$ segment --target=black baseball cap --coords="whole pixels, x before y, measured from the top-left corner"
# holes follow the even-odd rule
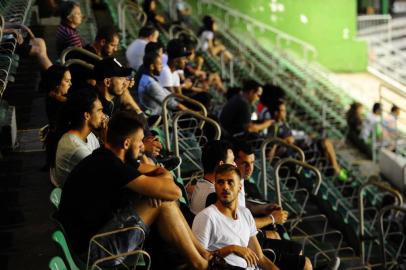
[[[102,80],[106,78],[117,77],[125,77],[130,76],[132,72],[132,68],[125,68],[124,65],[119,62],[116,58],[110,57],[102,60],[95,64],[94,68],[94,72],[96,80]]]
[[[185,45],[182,40],[178,39],[173,39],[169,41],[167,45],[167,50],[168,58],[174,59],[191,55],[191,52],[187,50],[186,46]]]

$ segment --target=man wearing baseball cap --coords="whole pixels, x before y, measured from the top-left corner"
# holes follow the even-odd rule
[[[136,111],[138,115],[142,112],[138,105],[131,96],[128,90],[132,69],[126,68],[115,58],[106,58],[95,64],[94,70],[96,81],[96,87],[98,94],[103,106],[103,112],[110,117],[119,107],[126,107]]]
[[[181,88],[179,72],[183,72],[186,64],[186,56],[189,56],[190,54],[183,42],[179,39],[173,39],[168,42],[167,46],[168,62],[163,68],[161,73],[159,77],[159,82],[161,86],[166,88],[172,92],[177,93],[181,93]]]

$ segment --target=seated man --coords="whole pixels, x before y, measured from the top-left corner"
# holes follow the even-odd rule
[[[215,188],[217,196],[216,203],[206,208],[196,216],[193,223],[192,230],[198,239],[207,250],[224,258],[227,263],[233,266],[241,267],[241,269],[255,269],[258,265],[262,269],[278,269],[263,253],[258,241],[256,237],[257,231],[253,217],[248,209],[238,205],[238,198],[242,188],[240,173],[236,166],[228,164],[224,164],[217,167],[215,174]]]
[[[130,67],[135,70],[138,70],[143,63],[143,59],[146,45],[150,42],[157,42],[159,35],[159,31],[153,26],[148,25],[141,28],[139,32],[138,38],[131,43],[127,48],[126,57]]]
[[[58,143],[55,160],[55,179],[60,186],[63,186],[66,179],[69,174],[80,161],[89,155],[96,149],[100,147],[99,141],[92,132],[101,127],[105,119],[105,117],[101,103],[94,91],[87,89],[82,89],[73,93],[68,99],[63,109],[62,113],[65,117],[60,120],[66,123],[66,127],[63,123],[59,123],[59,125],[63,125],[66,132],[63,134]]]
[[[73,252],[77,254],[82,258],[86,258],[90,238],[96,234],[126,227],[140,226],[148,236],[149,229],[152,224],[156,224],[163,239],[176,246],[187,259],[192,269],[208,269],[208,261],[211,256],[201,245],[194,236],[175,202],[181,195],[181,191],[174,182],[171,174],[163,168],[136,162],[142,146],[143,132],[143,126],[133,114],[126,112],[118,112],[109,122],[105,146],[97,150],[78,164],[68,177],[63,188],[60,206],[56,217],[64,227]],[[110,247],[114,253],[129,252],[139,247],[142,241],[142,236],[137,232],[106,237],[101,241],[102,245]],[[105,256],[105,252],[92,244],[90,252],[90,263]]]
[[[234,144],[236,153],[236,164],[240,171],[242,177],[246,206],[251,212],[255,218],[257,226],[257,228],[263,228],[269,225],[280,225],[284,224],[288,216],[288,212],[281,209],[279,205],[271,203],[265,203],[262,195],[257,188],[256,184],[252,183],[252,175],[254,170],[255,156],[253,149],[247,144],[241,141],[239,141]],[[267,232],[268,238],[280,239],[279,235],[275,234],[276,233],[272,230]],[[260,204],[256,202],[260,200]]]
[[[234,155],[231,144],[226,141],[213,141],[207,143],[203,149],[202,154],[202,162],[204,170],[204,178],[198,180],[191,195],[191,204],[190,208],[192,213],[196,215],[208,206],[216,202],[217,198],[215,192],[214,182],[215,178],[215,168],[220,165],[227,164],[235,165],[234,160]],[[274,223],[283,224],[286,220],[287,216],[287,212],[282,210],[278,207],[270,207],[272,211],[268,213],[266,217],[255,220],[258,229]],[[244,188],[244,179],[241,179],[242,189],[240,193],[238,202],[240,207],[246,207],[245,193]]]
[[[140,103],[143,108],[144,109],[149,111],[151,115],[161,115],[162,111],[162,103],[166,97],[170,95],[171,92],[159,84],[155,77],[160,75],[162,68],[162,57],[157,53],[151,53],[145,55],[143,61],[143,65],[145,72],[142,76],[139,83],[138,88],[138,95]],[[171,98],[168,105],[172,109],[187,110],[187,107]]]
[[[242,93],[234,95],[226,104],[223,109],[220,116],[220,123],[229,134],[230,135],[243,135],[249,133],[253,133],[255,134],[271,126],[274,120],[268,119],[261,123],[257,123],[252,120],[252,115],[254,111],[254,105],[259,99],[262,94],[262,88],[257,82],[253,81],[246,81],[242,90]]]
[[[304,139],[296,140],[289,125],[286,120],[286,109],[285,102],[280,99],[273,103],[272,109],[270,107],[270,112],[274,121],[273,125],[269,129],[268,135],[280,138],[284,140],[290,144],[296,144],[302,149],[311,154],[324,155],[327,159],[328,165],[332,167],[333,173],[339,181],[346,181],[348,178],[347,172],[341,168],[337,161],[335,152],[333,144],[328,138],[314,139],[306,135]],[[310,160],[312,158],[306,157],[306,160]]]

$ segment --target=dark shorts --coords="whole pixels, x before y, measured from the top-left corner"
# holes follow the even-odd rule
[[[261,239],[261,247],[264,249],[272,249],[275,254],[276,258],[274,257],[269,259],[275,259],[274,263],[282,270],[302,270],[305,264],[305,256],[299,255],[302,249],[302,245],[296,242],[289,240],[285,240]]]
[[[114,254],[114,255],[129,252],[140,248],[149,232],[149,226],[145,224],[132,207],[129,207],[116,213],[114,216],[98,233],[99,234],[131,227],[138,227],[139,229],[125,231],[106,236],[103,237],[97,240],[98,244],[93,243],[90,247],[90,266],[97,260]],[[124,262],[130,265],[138,259],[137,256],[131,256],[127,257],[121,257],[105,264],[102,266],[107,267],[117,265]],[[103,248],[98,245],[99,243]],[[107,251],[111,253],[110,255]]]

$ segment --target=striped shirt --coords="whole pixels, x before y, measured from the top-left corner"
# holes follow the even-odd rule
[[[57,50],[59,54],[65,49],[68,47],[72,46],[77,47],[83,47],[84,43],[84,42],[77,31],[77,30],[69,26],[62,24],[60,24],[57,29],[56,38],[56,40]]]

